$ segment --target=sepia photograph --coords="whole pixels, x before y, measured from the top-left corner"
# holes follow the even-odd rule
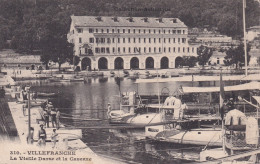
[[[0,164],[135,164],[174,164],[197,163],[231,164],[260,163],[259,113],[260,103],[260,0],[255,0],[0,0]]]

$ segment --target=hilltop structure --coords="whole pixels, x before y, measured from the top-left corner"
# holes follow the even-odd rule
[[[71,16],[71,20],[70,32],[66,35],[69,42],[74,44],[74,55],[79,56],[81,60],[79,64],[81,70],[106,69],[159,69],[174,68],[178,65],[176,62],[181,61],[180,59],[185,56],[197,56],[197,45],[189,45],[188,40],[188,29],[186,25],[177,18],[163,18],[141,17],[113,17],[81,16]]]

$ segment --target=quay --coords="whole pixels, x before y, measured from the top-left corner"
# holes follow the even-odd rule
[[[2,145],[7,149],[0,151],[0,152],[7,155],[5,159],[4,158],[2,162],[10,163],[10,160],[13,160],[12,163],[18,163],[24,160],[28,163],[35,163],[39,162],[44,163],[49,163],[50,161],[54,163],[105,163],[125,163],[124,160],[119,159],[102,155],[98,155],[93,152],[81,139],[82,137],[82,133],[80,129],[67,129],[61,124],[61,128],[56,131],[58,135],[58,140],[55,147],[53,149],[53,145],[51,135],[53,128],[45,128],[47,136],[46,140],[46,144],[44,147],[40,147],[37,145],[38,137],[38,130],[40,129],[40,125],[42,117],[41,115],[42,109],[41,107],[33,107],[30,109],[31,121],[31,125],[34,129],[33,137],[34,141],[32,145],[27,144],[28,124],[28,108],[26,111],[24,107],[26,105],[24,104],[13,102],[8,102],[8,105],[15,124],[20,142],[12,143],[7,142]],[[63,161],[59,161],[59,160],[67,158],[67,160]],[[49,155],[45,155],[50,153],[48,152],[53,152]],[[14,153],[14,155],[10,155],[10,153]]]

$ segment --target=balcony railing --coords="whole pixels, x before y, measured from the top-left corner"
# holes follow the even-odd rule
[[[94,54],[92,53],[82,53],[78,55],[82,56],[94,56]]]

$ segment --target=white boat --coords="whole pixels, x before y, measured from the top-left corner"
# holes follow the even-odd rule
[[[84,78],[82,77],[78,77],[80,78],[73,78],[69,80],[72,82],[80,82],[84,81]]]
[[[147,107],[143,106],[142,105],[140,101],[135,97],[138,97],[135,92],[128,92],[123,95],[121,105],[120,103],[120,108],[121,109],[117,110],[108,111],[108,116],[110,120],[110,123],[114,124],[116,123],[134,125],[145,125],[158,123],[162,122],[162,113],[158,112],[153,112],[139,113],[138,115],[138,109],[139,111]]]
[[[179,118],[174,118],[171,114],[170,116],[166,115],[167,111],[174,111],[176,106],[174,106],[171,104],[151,104],[145,105],[136,97],[138,97],[135,92],[128,92],[123,95],[121,104],[119,110],[116,110],[108,111],[108,118],[110,119],[110,123],[115,124],[125,124],[137,126],[142,126],[163,124],[171,122],[175,122],[182,121],[184,120],[179,120]],[[218,120],[219,118],[220,117],[206,115],[208,116],[204,117],[201,114],[199,118],[197,115],[189,115],[189,117],[187,117],[185,121],[190,120],[188,121],[204,120],[202,121],[209,120]],[[178,102],[181,103],[181,101]]]
[[[38,92],[35,94],[39,97],[54,97],[58,95],[57,93],[45,92]]]
[[[228,112],[225,117],[225,124],[222,133],[225,137],[224,141],[221,149],[211,149],[207,150],[207,149],[203,150],[200,154],[200,161],[207,161],[207,159],[215,159],[215,161],[222,160],[220,161],[231,160],[235,160],[240,158],[249,159],[246,163],[253,159],[255,160],[260,152],[258,148],[260,146],[259,141],[259,133],[258,116],[253,116],[247,117],[246,114],[236,109],[235,109]],[[253,96],[259,104],[260,101],[260,96]],[[248,156],[251,156],[251,158],[244,158]],[[259,108],[258,106],[255,107]]]
[[[189,127],[189,125],[184,125],[188,123],[195,124],[191,121],[198,121],[202,125],[208,121],[212,120],[217,119],[211,116],[200,115],[197,119],[191,120],[193,119],[188,119],[165,124],[162,125],[150,126],[149,125],[145,127],[145,133],[146,137],[159,141],[175,143],[184,144],[202,145],[215,146],[222,146],[222,128],[203,128]],[[181,94],[201,93],[200,94],[208,93],[206,94],[210,97],[206,99],[211,101],[208,103],[212,103],[212,97],[211,93],[218,94],[220,91],[220,87],[183,87],[179,90]],[[229,86],[224,87],[224,91],[231,92],[235,91],[260,89],[260,82],[251,82],[243,84],[239,85]],[[219,116],[218,120],[220,120]],[[209,125],[211,124],[206,123]],[[184,99],[184,94],[183,97]]]
[[[181,129],[180,122],[176,122],[176,123],[152,126],[146,126],[145,129],[145,135],[146,137],[157,141],[164,142],[180,144],[197,145],[217,146],[221,146],[222,144],[222,133],[221,128],[213,128],[215,127],[207,128],[191,128]],[[177,124],[179,125],[174,128],[175,127],[173,126]],[[188,126],[187,122],[186,122],[185,126]]]
[[[145,125],[161,123],[162,122],[161,115],[160,113],[146,113],[144,114],[137,115],[133,114],[124,114],[119,117],[111,119],[110,118],[110,123],[114,124],[116,123],[120,124],[124,124],[140,126],[145,126]]]

